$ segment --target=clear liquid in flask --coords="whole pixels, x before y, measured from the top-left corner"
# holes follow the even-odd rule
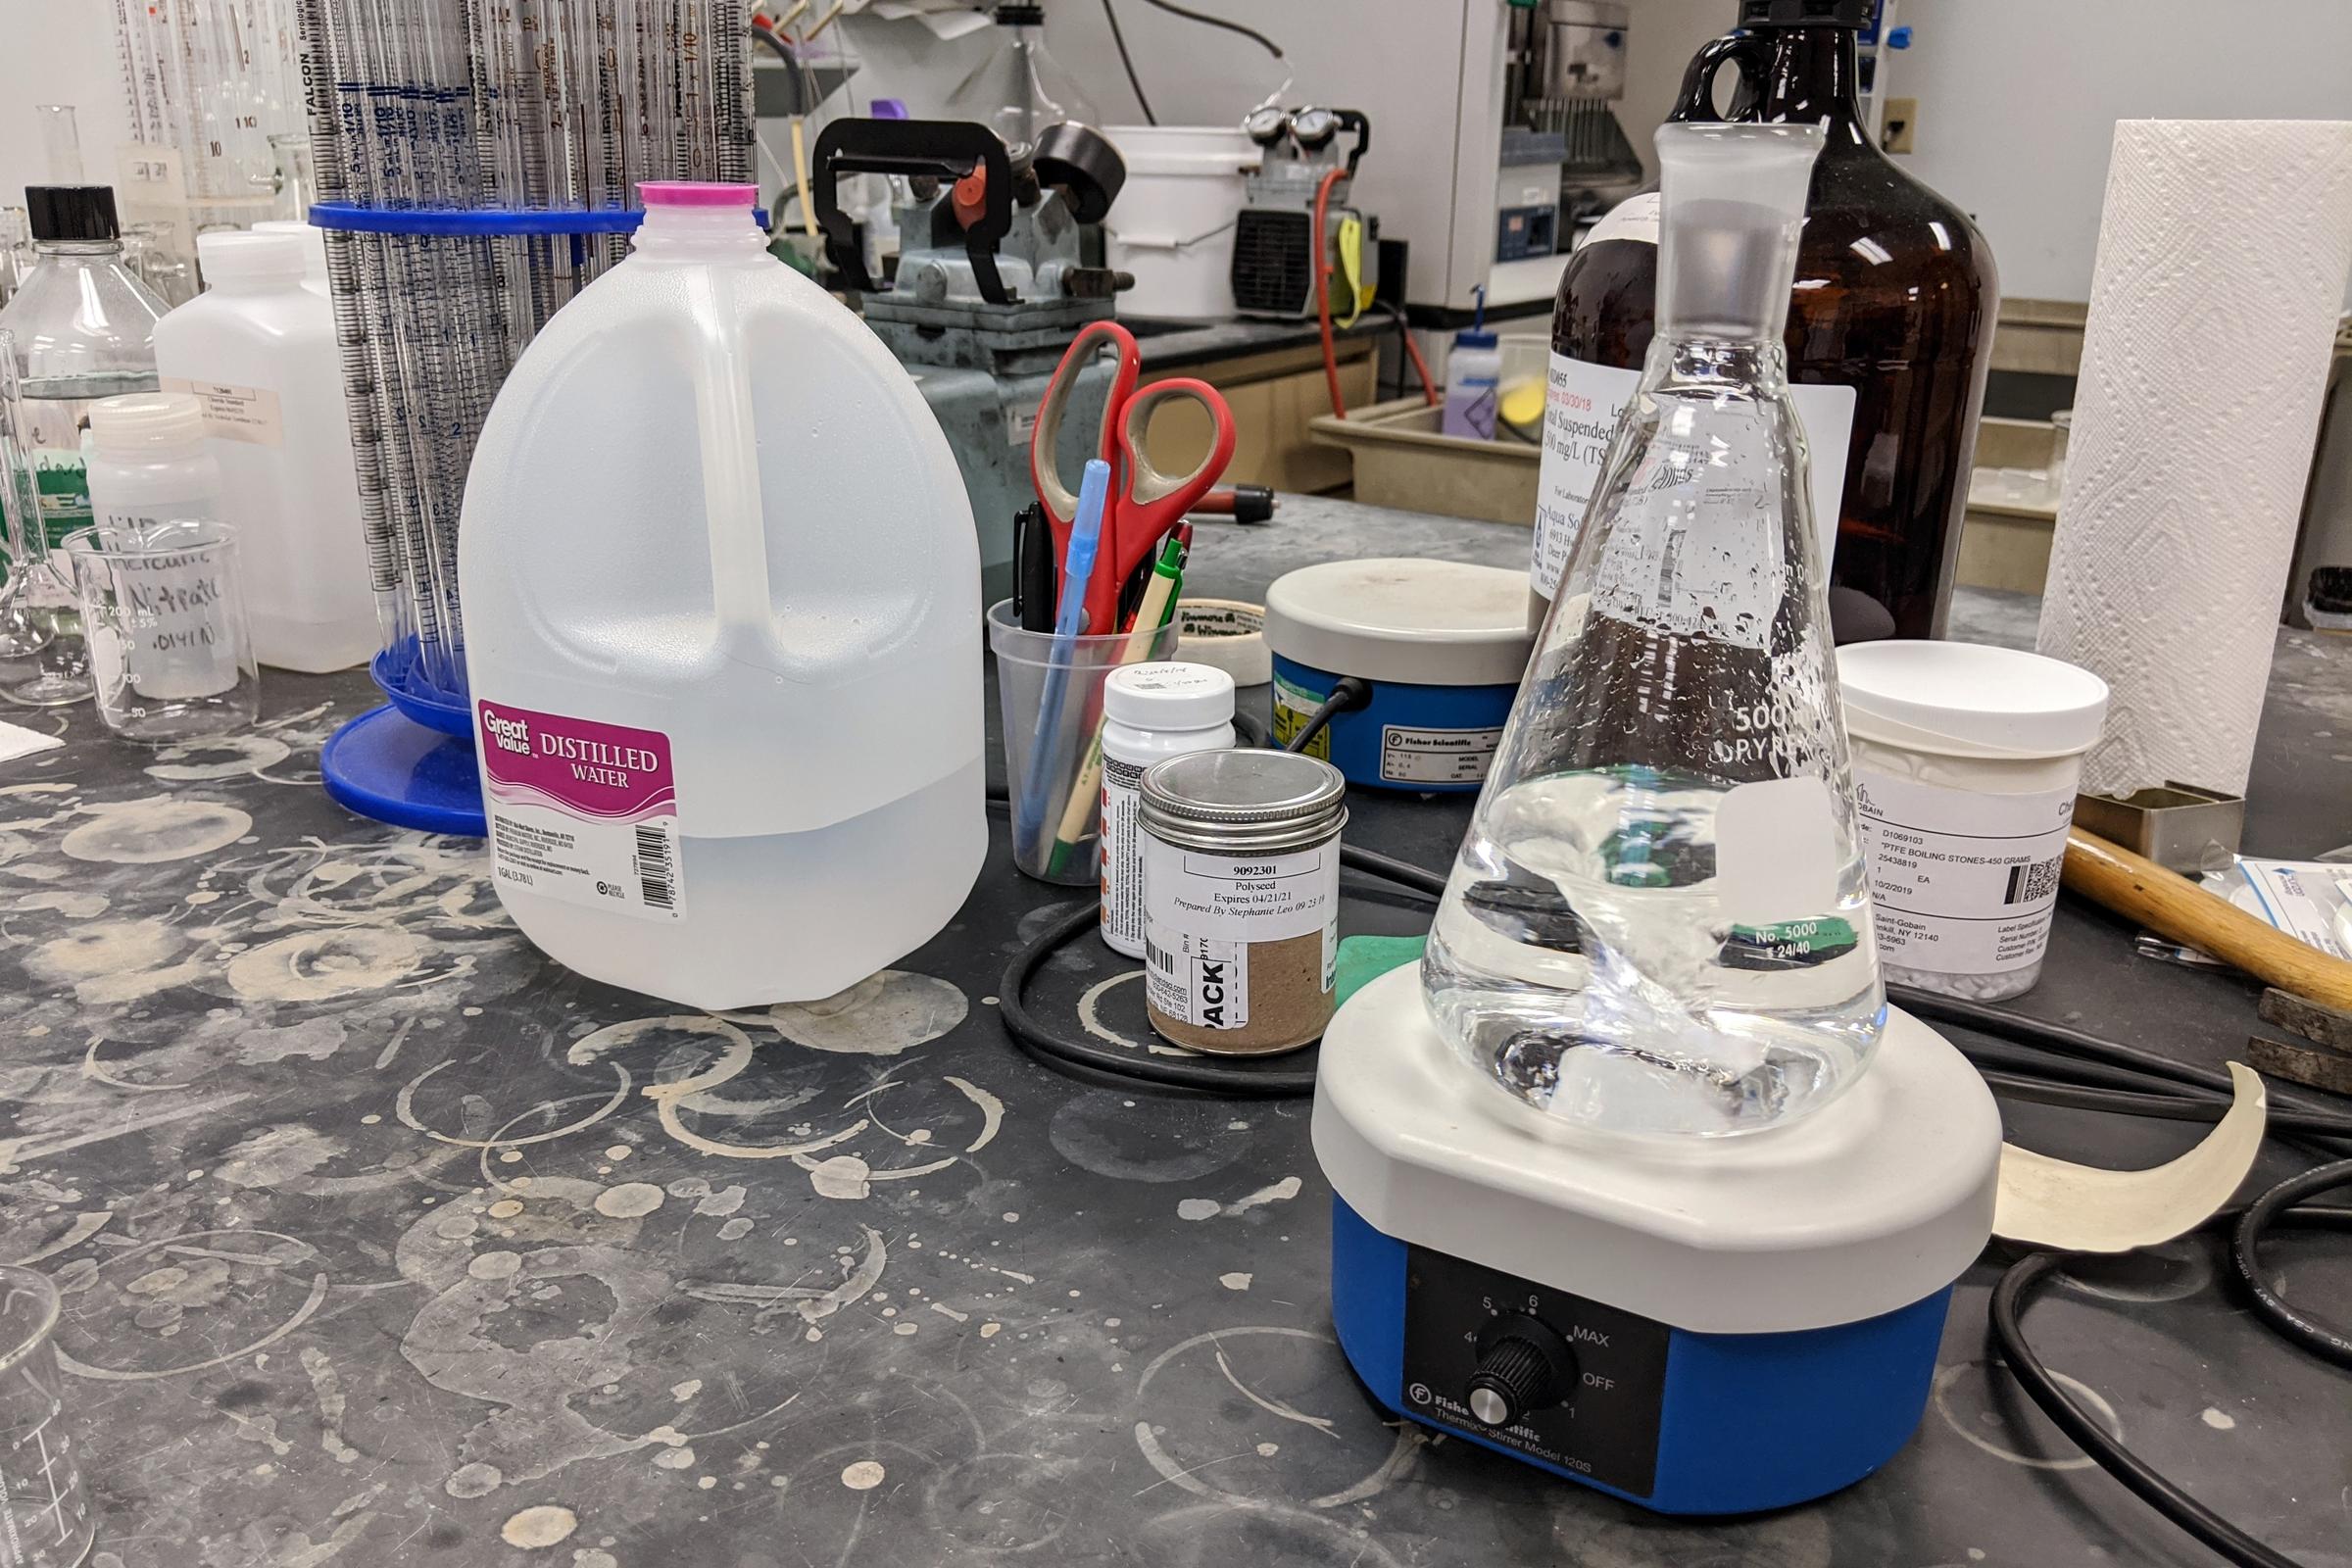
[[[1665,126],[1658,137],[1665,181],[1660,330],[1611,453],[1435,922],[1423,966],[1424,995],[1439,1028],[1475,1068],[1556,1125],[1628,1134],[1725,1135],[1786,1123],[1825,1104],[1863,1070],[1886,1015],[1838,704],[1823,578],[1807,504],[1804,434],[1788,398],[1780,335],[1816,128],[1781,126]]]

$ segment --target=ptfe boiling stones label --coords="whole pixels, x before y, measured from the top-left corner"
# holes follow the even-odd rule
[[[2074,788],[1995,795],[1936,786],[1856,766],[1855,779],[1881,957],[1895,966],[1955,975],[1997,974],[2039,962],[2046,947],[2075,800]]]

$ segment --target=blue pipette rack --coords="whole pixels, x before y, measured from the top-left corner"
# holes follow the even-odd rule
[[[322,783],[329,797],[356,814],[426,832],[481,837],[487,830],[473,747],[470,705],[466,693],[446,691],[424,678],[414,636],[379,652],[369,669],[388,702],[352,719],[331,736],[321,754]],[[571,235],[577,244],[592,235],[635,232],[645,216],[639,209],[396,209],[355,204],[316,204],[310,210],[310,222],[322,229],[430,237],[488,238]],[[765,229],[766,213],[756,210],[755,219]]]

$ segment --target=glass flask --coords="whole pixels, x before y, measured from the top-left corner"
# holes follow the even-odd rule
[[[1434,924],[1421,978],[1434,1021],[1472,1064],[1551,1126],[1642,1135],[1727,1135],[1782,1124],[1822,1106],[1864,1069],[1886,1016],[1839,708],[1823,569],[1809,510],[1806,437],[1788,397],[1783,332],[1810,169],[1824,139],[1818,126],[1669,123],[1656,133],[1663,176],[1658,331],[1622,422]]]
[[[995,38],[984,58],[949,94],[951,116],[984,122],[1000,136],[1016,166],[1026,161],[1043,131],[1060,122],[1099,124],[1093,102],[1076,76],[1061,66],[1045,43],[1044,9],[1040,4],[1002,4],[994,8]]]

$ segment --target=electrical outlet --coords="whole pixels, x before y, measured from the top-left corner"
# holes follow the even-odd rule
[[[1883,120],[1882,150],[1889,154],[1908,154],[1912,152],[1918,100],[1912,97],[1890,97],[1886,101]]]

